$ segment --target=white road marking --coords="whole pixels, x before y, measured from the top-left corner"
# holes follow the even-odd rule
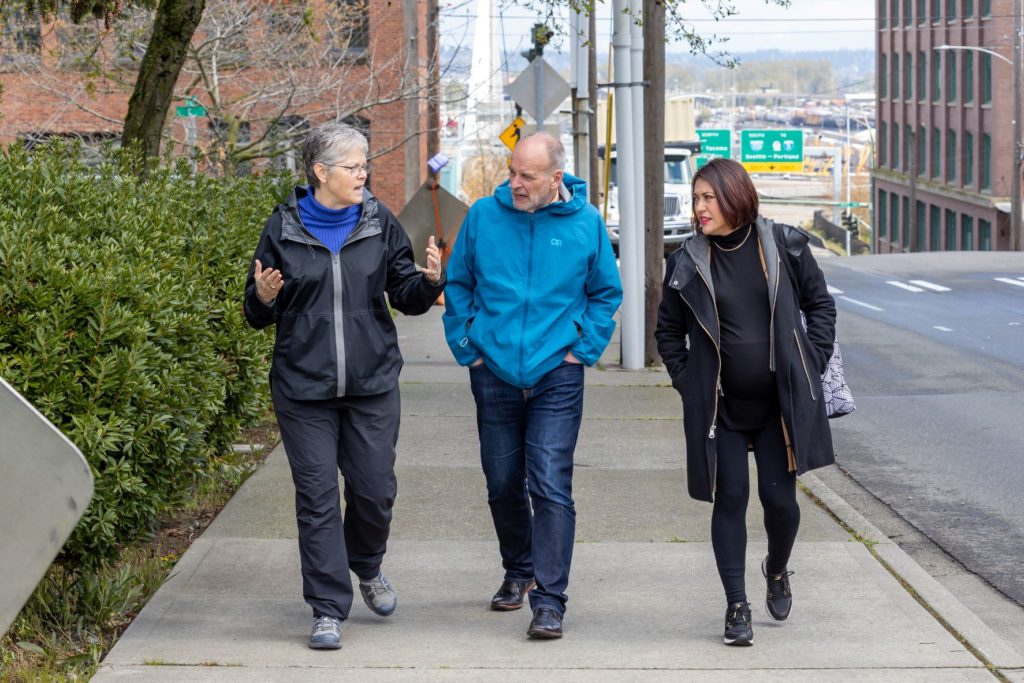
[[[898,281],[886,281],[886,283],[899,288],[912,292],[923,292],[924,289]]]
[[[840,298],[850,303],[867,308],[871,310],[878,311],[882,311],[885,309],[845,296],[841,296]]]
[[[950,328],[942,326],[936,325],[933,328],[940,331],[947,332],[951,332],[954,331]]]
[[[1002,282],[1022,287],[1024,287],[1024,278],[1020,281],[1012,279],[1013,278],[995,278],[996,281]]]
[[[827,285],[827,289],[829,294],[834,296],[836,295],[843,294],[843,290],[841,290],[831,285]]]
[[[909,280],[911,284],[938,292],[942,292],[951,291],[951,289],[945,286],[939,285],[922,280]]]
[[[1018,277],[1018,279],[1024,281],[1024,277]]]

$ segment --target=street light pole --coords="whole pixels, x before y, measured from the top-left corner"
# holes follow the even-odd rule
[[[981,52],[997,58],[1010,65],[1013,70],[1013,160],[1011,182],[1011,209],[1009,239],[1009,251],[1022,250],[1021,237],[1022,210],[1021,203],[1022,141],[1022,108],[1021,104],[1022,88],[1022,69],[1024,63],[1022,59],[1021,30],[1022,8],[1024,8],[1024,0],[1014,0],[1013,30],[1014,50],[1012,60],[993,50],[977,46],[962,46],[944,45],[936,46],[933,50],[965,50]]]

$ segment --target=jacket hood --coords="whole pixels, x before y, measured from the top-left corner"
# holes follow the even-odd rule
[[[563,184],[568,191],[570,199],[563,201],[555,202],[537,210],[537,212],[548,212],[553,214],[566,215],[581,211],[588,204],[588,200],[585,181],[565,172],[563,176]],[[498,203],[507,209],[519,211],[514,205],[509,181],[507,180],[495,189],[493,196]]]

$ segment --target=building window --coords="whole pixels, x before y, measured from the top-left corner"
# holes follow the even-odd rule
[[[899,86],[900,66],[900,56],[897,52],[891,55],[891,88],[892,98],[895,99],[899,98],[900,90]]]
[[[957,84],[956,73],[956,54],[952,52],[947,52],[946,59],[947,83],[947,91],[946,98],[947,102],[955,102],[956,98],[956,88]]]
[[[926,144],[927,130],[925,126],[920,126],[917,139],[915,145],[917,152],[917,174],[923,176],[927,174],[926,157],[927,144]]]
[[[927,62],[923,51],[918,51],[917,71],[917,99],[921,102],[925,101],[926,97],[927,67]]]
[[[974,12],[974,5],[973,0],[963,0],[963,10],[962,14],[965,19],[969,18],[973,18]]]
[[[878,162],[879,166],[887,166],[887,148],[888,138],[887,123],[883,121],[879,124],[878,147]]]
[[[891,131],[892,135],[890,149],[892,159],[891,162],[891,168],[898,171],[901,167],[900,162],[900,157],[899,124],[893,122]]]
[[[878,5],[877,12],[879,23],[880,28],[887,28],[887,0],[878,0]]]
[[[36,13],[31,13],[23,9],[2,9],[4,16],[0,17],[0,25],[2,25],[2,40],[0,40],[0,69],[7,71],[12,66],[38,63],[41,52],[41,36],[40,21]]]
[[[980,218],[979,223],[979,249],[983,251],[991,251],[992,247],[991,240],[991,222]]]
[[[903,25],[910,25],[912,19],[911,4],[911,0],[904,0],[903,7]]]
[[[990,189],[991,183],[991,138],[989,134],[982,133],[980,168],[980,189],[985,190]]]
[[[903,153],[902,157],[906,166],[909,167],[913,162],[912,154],[913,132],[912,126],[908,124],[904,128],[904,132]]]
[[[365,59],[369,47],[370,27],[369,11],[366,0],[335,0],[334,9],[338,14],[338,20],[331,22],[329,39],[332,50],[347,59],[361,60]]]
[[[307,119],[298,115],[285,115],[272,122],[268,131],[268,141],[272,144],[274,152],[269,161],[270,168],[277,170],[287,170],[301,175],[304,171],[302,164],[302,141],[310,126]]]
[[[887,234],[887,211],[888,207],[887,202],[887,192],[879,189],[877,209],[878,213],[877,217],[878,237],[883,239]]]
[[[937,251],[941,249],[941,208],[933,204],[930,208],[930,235],[929,250],[933,251]]]
[[[916,251],[925,251],[926,221],[926,211],[925,204],[920,201],[916,201],[916,221],[915,228],[916,244],[913,249]]]
[[[990,104],[992,92],[991,59],[991,55],[984,53],[981,56],[981,100],[982,104]]]
[[[953,251],[957,250],[956,231],[957,227],[956,222],[956,213],[948,208],[945,212],[946,233],[945,242],[945,249],[949,251]]]
[[[891,229],[890,244],[895,245],[899,243],[899,197],[895,194],[890,194],[890,207]]]
[[[897,28],[899,25],[899,0],[891,0],[890,7],[890,15],[891,21],[893,28]]]
[[[879,66],[879,97],[883,99],[888,96],[888,77],[887,54],[883,53],[880,55]]]
[[[969,103],[973,102],[974,77],[974,53],[966,50],[963,56],[963,81],[962,96],[964,103]]]
[[[941,93],[941,60],[937,58],[933,58],[931,61],[932,65],[932,81],[931,85],[932,91],[931,101],[936,102],[940,101]]]
[[[964,139],[963,162],[964,166],[963,185],[966,186],[973,184],[973,172],[974,136],[972,132],[966,131]]]
[[[982,16],[987,17],[991,15],[991,0],[981,0],[981,12]]]
[[[917,0],[917,15],[918,23],[921,24],[925,23],[927,15],[926,10],[926,0]]]
[[[904,196],[902,199],[902,214],[903,220],[902,243],[905,249],[909,246],[911,225],[910,214],[910,206],[908,197]]]
[[[907,52],[904,57],[904,70],[903,79],[904,99],[909,100],[913,99],[912,88],[913,82],[912,73],[913,69],[912,54]]]
[[[933,22],[940,20],[940,0],[931,0],[931,18]]]
[[[947,20],[952,20],[956,18],[956,0],[947,0],[947,10],[946,15]]]
[[[931,140],[931,177],[936,178],[940,176],[941,150],[941,138],[939,128],[933,128]]]
[[[946,147],[947,161],[946,177],[947,181],[956,181],[957,151],[957,136],[955,130],[947,129],[947,143]]]
[[[974,222],[973,217],[966,214],[961,214],[961,250],[968,251],[974,250]]]

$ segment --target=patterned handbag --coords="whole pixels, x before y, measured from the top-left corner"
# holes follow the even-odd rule
[[[844,375],[844,365],[839,344],[835,340],[833,353],[829,359],[826,369],[822,376],[822,394],[825,404],[827,417],[831,419],[846,415],[856,410],[856,406],[851,392]]]

